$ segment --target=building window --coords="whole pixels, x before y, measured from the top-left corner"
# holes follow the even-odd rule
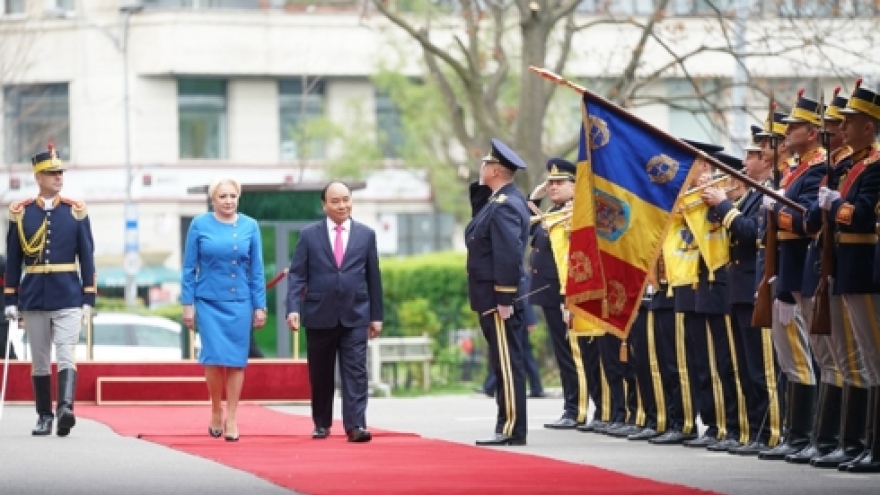
[[[227,159],[227,84],[225,80],[205,79],[179,79],[178,84],[179,139],[180,159]]]
[[[379,148],[385,158],[400,158],[405,141],[401,115],[398,107],[387,93],[377,92],[375,96],[377,133]]]
[[[52,0],[51,3],[53,9],[63,13],[74,12],[76,9],[75,4],[75,0]]]
[[[710,16],[731,13],[734,6],[734,0],[673,0],[670,5],[670,9],[675,15],[688,16]]]
[[[258,9],[264,9],[268,6],[279,6],[283,4],[285,0],[179,0],[143,0],[143,4],[145,8],[158,9]]]
[[[623,0],[610,2],[605,0],[582,0],[576,8],[576,11],[587,14],[602,14],[607,13],[621,15],[645,15],[652,14],[656,8],[657,0]]]
[[[5,159],[6,163],[28,163],[34,154],[46,150],[48,143],[53,142],[62,159],[70,159],[70,125],[68,83],[57,84],[8,86],[4,88],[4,101]]]
[[[25,6],[26,0],[2,0],[0,3],[0,14],[8,15],[19,14],[25,14]]]
[[[778,15],[781,17],[793,18],[812,17],[831,17],[835,15],[839,12],[841,3],[845,3],[838,0],[781,0],[777,2]],[[859,4],[873,3],[860,0],[855,0],[854,3]]]
[[[325,114],[325,84],[322,79],[302,77],[295,79],[279,81],[280,127],[280,141],[281,145],[280,156],[283,161],[290,161],[300,159],[324,159],[326,150],[326,138],[322,129],[322,125]]]
[[[667,82],[668,94],[666,103],[669,109],[669,129],[672,129],[676,136],[703,142],[717,143],[719,138],[719,127],[713,123],[713,116],[720,96],[717,90],[717,85],[715,81],[704,81],[699,83],[699,88],[695,88],[691,81],[680,79],[674,79]]]

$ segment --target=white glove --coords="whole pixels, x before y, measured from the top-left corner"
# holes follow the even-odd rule
[[[778,314],[780,323],[784,325],[788,325],[790,323],[795,319],[795,315],[796,305],[785,302],[778,299],[774,301],[774,305]]]
[[[823,185],[819,190],[818,195],[818,203],[821,209],[826,210],[830,210],[831,206],[835,200],[839,199],[841,196],[839,192],[834,190],[831,190]]]
[[[762,204],[763,208],[768,210],[772,209],[776,203],[776,199],[770,196],[765,194],[762,200]],[[784,194],[784,189],[780,189],[776,191],[780,196]]]
[[[11,306],[6,306],[4,312],[6,318],[9,319],[14,319],[12,320],[18,319],[19,315],[17,306],[13,305],[9,305]]]
[[[538,200],[544,198],[547,194],[547,183],[548,182],[544,181],[535,188],[532,192],[529,197],[530,200]]]
[[[82,307],[82,318],[83,322],[87,322],[91,315],[91,308],[88,304],[84,304]]]
[[[509,305],[499,305],[497,306],[497,310],[500,317],[505,320],[511,316],[513,312],[513,307]]]

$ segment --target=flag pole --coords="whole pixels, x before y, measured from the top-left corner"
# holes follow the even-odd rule
[[[807,213],[806,208],[772,189],[742,174],[728,165],[645,121],[606,99],[588,90],[584,87],[572,82],[553,72],[548,69],[530,66],[530,70],[540,76],[563,86],[567,86],[622,117],[627,119],[639,125],[650,129],[667,140],[671,143],[692,153],[699,156],[716,168],[747,184],[751,187],[773,198],[778,202],[803,214]]]

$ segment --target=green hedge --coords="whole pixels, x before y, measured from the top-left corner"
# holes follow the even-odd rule
[[[461,328],[473,328],[477,326],[476,316],[469,308],[467,297],[467,275],[465,265],[466,257],[465,253],[455,252],[442,252],[403,258],[383,258],[380,262],[383,280],[385,320],[384,336],[419,335],[427,331],[437,340],[437,344],[443,346],[447,344],[450,331]],[[425,307],[421,302],[413,302],[419,299],[427,301],[426,310],[434,314],[439,322],[439,330],[430,329],[408,328],[407,321],[401,321],[401,308],[405,320],[413,321],[414,317],[410,313],[415,308]],[[433,323],[433,317],[427,314],[424,319]]]

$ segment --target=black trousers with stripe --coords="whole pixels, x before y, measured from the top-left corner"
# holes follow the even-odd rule
[[[694,389],[696,385],[695,369],[688,363],[687,342],[684,326],[677,324],[676,313],[671,309],[658,309],[654,312],[654,336],[658,355],[659,367],[664,389],[664,401],[666,408],[667,429],[692,434],[696,432],[695,418],[698,408],[694,402]]]
[[[580,343],[585,338],[569,339],[568,334],[568,326],[564,320],[560,306],[541,306],[552,343],[554,353],[559,370],[560,381],[562,388],[564,403],[563,417],[569,418],[581,423],[585,423],[589,402],[588,387],[592,381],[598,380],[598,367],[595,361],[589,364],[597,367],[595,379],[588,379],[586,365]]]
[[[658,409],[657,392],[661,393],[661,404],[663,389],[659,369],[653,327],[653,314],[644,307],[641,308],[628,336],[629,350],[629,357],[635,371],[637,395],[643,416],[640,426],[660,431],[665,430],[666,426],[665,409],[662,413],[662,427],[658,422]]]
[[[524,324],[522,304],[516,304],[512,316],[506,320],[501,319],[496,311],[479,318],[480,326],[489,346],[490,363],[498,381],[495,397],[498,409],[495,433],[524,438],[527,434],[526,391],[523,337],[526,333],[521,329]]]

